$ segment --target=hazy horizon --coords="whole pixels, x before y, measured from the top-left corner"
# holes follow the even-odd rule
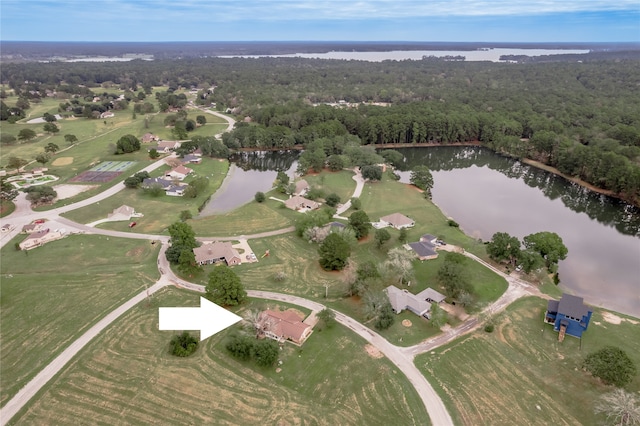
[[[194,0],[178,3],[171,0],[112,0],[101,2],[87,2],[83,0],[32,0],[27,3],[22,0],[3,0],[0,4],[0,41],[112,42],[259,42],[263,41],[344,42],[470,42],[481,40],[487,43],[611,43],[640,42],[640,3],[636,0],[594,0],[590,1],[574,0],[494,0],[490,2],[479,0],[365,0],[357,2],[301,0],[247,0],[241,3]]]

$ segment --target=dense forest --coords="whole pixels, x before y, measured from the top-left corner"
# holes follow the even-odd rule
[[[153,87],[164,86],[168,89],[155,95],[162,100],[161,109],[184,105],[185,97],[173,93],[183,88],[198,90],[197,102],[233,113],[240,120],[237,128],[222,139],[229,148],[268,148],[285,149],[297,144],[305,146],[320,139],[326,156],[341,155],[344,147],[339,141],[357,141],[365,145],[479,143],[505,155],[541,161],[637,204],[640,190],[640,61],[627,59],[515,64],[480,62],[460,62],[429,58],[419,61],[391,61],[375,62],[264,57],[254,59],[222,58],[140,61],[109,63],[41,63],[5,64],[0,71],[1,80],[19,96],[23,106],[48,93],[61,99],[61,112],[90,116],[82,105],[92,96],[89,87],[120,88],[128,93],[122,108],[143,103]],[[2,119],[20,117],[20,105],[6,105],[2,104]]]

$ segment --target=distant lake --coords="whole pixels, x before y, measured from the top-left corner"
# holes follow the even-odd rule
[[[386,60],[420,60],[425,56],[441,57],[448,56],[464,56],[466,61],[485,61],[500,62],[500,56],[505,55],[520,55],[535,56],[565,54],[584,54],[589,52],[589,50],[570,49],[532,49],[510,48],[492,48],[485,50],[459,51],[425,50],[410,51],[406,50],[399,50],[380,52],[355,52],[335,51],[324,53],[302,53],[278,55],[264,55],[222,56],[223,57],[240,57],[247,58],[270,57],[290,57],[345,60],[357,60],[373,62],[380,62]]]

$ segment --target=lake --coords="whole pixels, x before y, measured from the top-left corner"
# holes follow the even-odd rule
[[[526,235],[543,231],[551,231],[560,235],[568,249],[568,257],[559,264],[560,287],[570,293],[583,297],[587,303],[640,317],[640,211],[634,207],[612,198],[597,194],[555,175],[495,154],[489,150],[481,148],[438,147],[398,149],[405,155],[407,170],[418,164],[426,164],[432,171],[434,181],[433,200],[445,214],[460,224],[467,235],[487,241],[496,232],[506,232],[521,239]],[[402,182],[409,183],[410,171],[399,172]]]
[[[490,48],[492,49],[461,51],[423,50],[399,50],[378,52],[372,51],[365,52],[349,51],[334,51],[323,53],[301,53],[277,55],[242,55],[236,56],[228,55],[220,57],[241,57],[246,58],[269,57],[293,57],[322,59],[355,60],[374,62],[380,62],[386,60],[421,60],[424,56],[428,57],[461,56],[465,57],[465,61],[485,61],[500,62],[500,55],[519,55],[536,56],[560,54],[584,54],[589,52],[589,50],[572,49],[532,49],[510,48]]]
[[[612,198],[597,194],[555,175],[495,154],[489,150],[476,147],[399,148],[405,157],[405,171],[399,171],[402,182],[409,182],[410,168],[420,164],[428,165],[434,177],[433,200],[444,213],[457,221],[468,235],[488,242],[495,232],[506,232],[521,239],[526,235],[543,231],[555,232],[560,235],[569,251],[568,258],[559,264],[560,287],[570,293],[584,297],[588,303],[635,316],[640,318],[640,211],[636,208]],[[269,192],[279,170],[284,170],[292,177],[297,165],[298,152],[245,152],[234,158],[235,164],[223,185],[204,209],[200,216],[217,214],[234,209],[252,200],[257,191]]]

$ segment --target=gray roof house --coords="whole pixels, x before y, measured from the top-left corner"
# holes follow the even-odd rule
[[[408,245],[417,255],[420,260],[428,260],[437,258],[438,254],[436,250],[436,237],[430,234],[426,234],[421,237],[419,241],[410,243]]]
[[[405,289],[400,289],[394,286],[390,286],[385,289],[393,310],[397,314],[401,313],[403,310],[407,309],[415,314],[429,319],[429,312],[431,308],[431,302],[439,303],[445,300],[445,296],[433,289],[428,288],[419,293],[414,295]]]
[[[319,208],[319,203],[296,195],[292,197],[285,201],[285,206],[293,210],[300,211],[304,211],[313,210]]]

